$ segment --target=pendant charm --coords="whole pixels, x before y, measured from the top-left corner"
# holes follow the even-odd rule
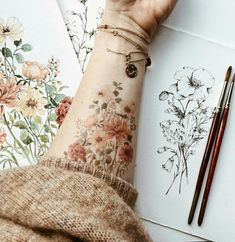
[[[134,78],[137,76],[138,72],[138,71],[137,67],[133,64],[127,64],[126,70],[126,74],[129,76],[127,77]]]
[[[150,67],[152,62],[150,57],[148,57],[146,61],[146,66],[148,67],[149,65]]]

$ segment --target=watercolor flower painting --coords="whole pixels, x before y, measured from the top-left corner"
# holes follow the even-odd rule
[[[0,165],[3,169],[22,165],[21,162],[27,160],[28,164],[36,163],[38,159],[46,153],[59,127],[62,123],[68,111],[71,104],[71,97],[67,97],[62,91],[67,87],[57,80],[59,73],[59,61],[53,57],[49,59],[48,63],[43,64],[35,60],[27,60],[27,52],[32,51],[33,47],[28,43],[23,43],[23,37],[24,29],[22,24],[16,17],[10,17],[6,22],[0,19]]]
[[[163,135],[167,143],[163,147],[158,148],[157,153],[166,157],[166,160],[162,162],[162,168],[169,173],[173,175],[173,179],[166,192],[168,194],[175,182],[179,179],[179,193],[181,193],[182,185],[182,181],[185,175],[187,181],[189,175],[188,164],[190,157],[194,155],[196,151],[196,147],[199,142],[207,136],[207,125],[213,116],[213,109],[207,106],[206,105],[206,101],[211,92],[215,80],[210,72],[202,68],[183,67],[183,68],[175,73],[174,78],[177,81],[171,85],[168,90],[162,91],[159,96],[159,100],[167,103],[167,108],[164,112],[169,115],[169,119],[161,122],[160,125]]]
[[[14,17],[9,17],[6,23],[0,17],[0,44],[4,44],[5,43],[7,38],[11,39],[13,41],[18,41],[22,38],[24,29],[22,24],[20,23],[18,19]]]

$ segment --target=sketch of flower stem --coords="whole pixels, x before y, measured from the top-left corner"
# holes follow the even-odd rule
[[[171,85],[168,91],[162,91],[159,96],[159,101],[167,101],[167,108],[165,113],[171,116],[168,120],[161,122],[160,125],[164,138],[166,139],[167,145],[166,145],[157,149],[158,154],[164,154],[169,158],[162,164],[162,168],[170,173],[173,173],[173,178],[166,192],[167,195],[175,183],[178,178],[179,180],[179,195],[182,190],[182,184],[184,176],[188,182],[189,176],[188,163],[191,156],[195,154],[195,147],[200,141],[206,137],[207,133],[207,124],[213,116],[213,110],[205,104],[214,83],[214,77],[206,70],[202,68],[183,67],[183,68],[175,73],[174,78],[177,81]]]
[[[84,72],[85,68],[89,55],[92,51],[95,34],[95,30],[102,16],[102,13],[98,12],[97,15],[97,20],[94,26],[90,27],[88,25],[88,17],[89,11],[88,2],[90,1],[84,0],[77,0],[80,2],[82,10],[78,12],[72,11],[67,11],[66,27],[75,50],[79,63],[82,72]]]

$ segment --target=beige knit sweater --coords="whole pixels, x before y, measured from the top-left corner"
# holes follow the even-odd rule
[[[131,241],[140,242],[144,242],[151,241],[149,237],[145,232],[139,220],[132,210],[137,197],[137,192],[131,185],[119,178],[101,171],[97,171],[90,166],[81,163],[58,159],[43,158],[38,164],[34,166],[3,171],[0,174],[0,187],[1,191],[0,200],[0,242],[44,242],[55,241],[62,242],[81,241],[100,242],[104,241],[113,242],[127,242]]]

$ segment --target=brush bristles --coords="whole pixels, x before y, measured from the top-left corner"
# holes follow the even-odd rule
[[[232,70],[232,66],[229,66],[229,67],[226,73],[225,81],[229,81],[231,74]]]
[[[235,80],[235,73],[233,76],[232,82],[234,82]]]

